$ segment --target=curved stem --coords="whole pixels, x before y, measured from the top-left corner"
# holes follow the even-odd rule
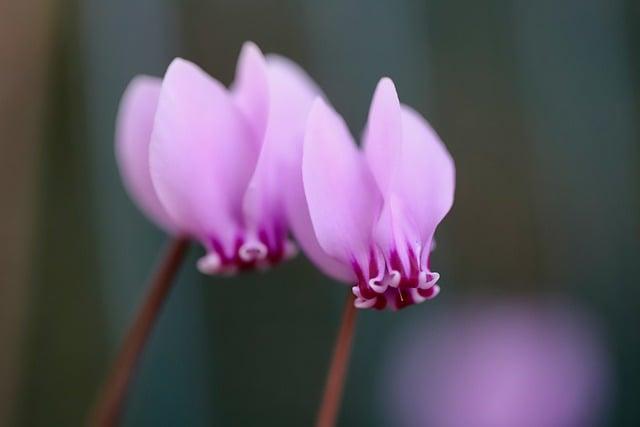
[[[119,422],[130,381],[146,343],[149,335],[158,317],[160,311],[171,289],[172,284],[181,264],[188,247],[188,239],[184,237],[177,237],[171,242],[153,276],[146,297],[138,311],[135,319],[126,336],[110,374],[91,413],[88,424],[92,426],[107,427],[115,426]]]
[[[317,419],[316,427],[332,427],[335,425],[341,401],[348,366],[355,326],[356,314],[356,309],[354,303],[354,297],[350,292],[344,307],[340,329],[336,341],[333,357],[327,377],[324,393]]]

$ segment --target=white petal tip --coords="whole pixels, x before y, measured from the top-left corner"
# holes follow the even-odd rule
[[[216,253],[211,252],[200,258],[197,262],[197,268],[201,273],[211,275],[216,274],[221,272],[222,265],[220,257]]]
[[[413,300],[415,304],[418,304],[423,302],[427,300],[427,298],[419,294],[418,290],[416,289],[410,289],[410,293]]]
[[[385,277],[381,277],[377,278],[369,279],[368,283],[369,287],[375,292],[379,294],[384,293],[387,289],[389,285],[389,284]]]
[[[440,277],[440,274],[436,272],[428,272],[422,271],[419,275],[419,282],[418,287],[422,289],[428,289],[434,286],[438,281]]]
[[[354,303],[355,307],[361,309],[367,309],[372,307],[375,305],[376,301],[375,299],[371,299],[367,300],[359,298],[356,298],[355,302]]]
[[[437,285],[436,284],[433,288],[433,294],[426,299],[434,299],[440,292],[440,287]]]
[[[261,242],[256,241],[254,242],[249,242],[245,243],[239,248],[238,253],[239,256],[242,261],[247,262],[257,261],[264,260],[267,256],[268,252],[268,248]]]
[[[399,271],[395,270],[391,270],[387,276],[389,281],[389,286],[396,288],[399,286],[401,279],[401,275]]]

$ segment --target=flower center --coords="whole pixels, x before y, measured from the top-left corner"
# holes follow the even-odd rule
[[[214,237],[210,239],[207,246],[207,254],[198,260],[198,269],[204,274],[233,274],[240,271],[244,271],[268,268],[294,256],[297,251],[295,244],[287,239],[285,235],[271,240],[266,232],[260,231],[256,239],[240,235],[236,239],[231,254],[226,251],[220,241]]]
[[[420,267],[419,254],[415,254],[413,250],[408,248],[409,268],[404,267],[397,250],[392,251],[386,259],[378,251],[372,250],[369,256],[369,264],[366,269],[361,267],[356,261],[352,263],[357,280],[356,284],[351,288],[356,298],[355,305],[359,308],[370,308],[381,310],[388,308],[396,310],[434,298],[439,293],[440,289],[436,284],[440,276],[439,274]]]

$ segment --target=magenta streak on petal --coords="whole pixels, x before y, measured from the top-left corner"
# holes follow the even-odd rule
[[[266,258],[271,265],[278,263],[284,259],[285,255],[285,243],[286,235],[283,228],[277,224],[273,224],[274,229],[272,235],[274,239],[269,239],[269,234],[263,229],[258,233],[259,239],[267,246],[268,250],[267,256]]]
[[[410,245],[408,245],[407,251],[408,251],[410,266],[410,277],[414,280],[416,281],[416,285],[417,285],[418,275],[419,277],[420,270],[418,262],[418,255],[416,255]]]
[[[392,270],[398,271],[401,275],[401,286],[406,280],[406,275],[399,255],[397,250],[393,249],[389,257],[389,263]]]
[[[370,251],[369,260],[369,276],[370,278],[374,278],[378,276],[380,272],[378,266],[377,260],[375,259],[376,255],[374,250],[373,249]]]
[[[374,306],[372,307],[376,310],[382,310],[386,308],[387,304],[387,300],[386,296],[381,295],[377,297],[376,298],[376,302]]]
[[[368,284],[368,279],[365,275],[364,272],[360,266],[354,259],[352,262],[352,266],[357,279],[357,285],[360,291],[362,298],[367,300],[371,299],[376,298],[378,294],[371,289]]]
[[[228,265],[231,261],[227,254],[226,254],[222,245],[217,239],[213,238],[211,238],[209,242],[213,251],[217,254],[221,261],[222,265]]]

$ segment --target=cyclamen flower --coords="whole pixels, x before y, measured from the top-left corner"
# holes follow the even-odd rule
[[[436,227],[452,207],[456,177],[453,160],[432,128],[417,112],[399,102],[393,82],[385,77],[378,84],[373,98],[363,139],[363,151],[358,150],[342,118],[320,98],[315,102],[310,112],[300,161],[302,166],[289,192],[288,207],[293,231],[305,252],[324,272],[339,280],[355,283],[352,290],[356,297],[355,304],[357,308],[398,309],[435,297],[440,290],[437,284],[439,274],[430,270],[429,259]]]
[[[235,80],[229,89],[190,62],[177,58],[170,64],[163,79],[141,76],[131,82],[123,97],[117,122],[116,153],[125,186],[145,214],[170,234],[185,234],[201,242],[208,253],[197,263],[203,273],[227,273],[242,269],[273,265],[295,254],[295,247],[287,238],[288,229],[282,187],[279,174],[295,143],[301,146],[306,116],[314,99],[320,92],[308,76],[296,65],[281,56],[269,55],[265,58],[255,44],[245,43],[239,57]]]

